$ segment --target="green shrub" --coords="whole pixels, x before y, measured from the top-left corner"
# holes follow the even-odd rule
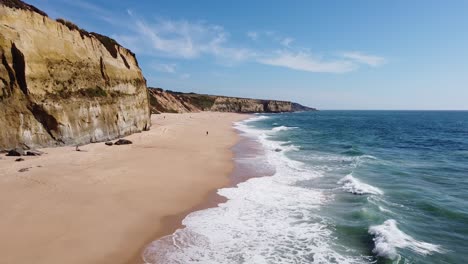
[[[187,96],[190,102],[191,103],[199,108],[203,110],[210,110],[213,105],[215,101],[215,97],[207,95],[191,94],[187,95],[183,95],[183,96]]]
[[[90,37],[90,33],[85,30],[78,27],[77,25],[72,22],[65,19],[59,18],[55,20],[64,25],[70,30],[75,30],[79,32],[81,37],[84,38],[85,36]]]
[[[87,88],[79,90],[79,93],[83,96],[92,98],[95,97],[105,97],[107,96],[107,92],[105,90],[98,86],[97,86],[93,88]]]

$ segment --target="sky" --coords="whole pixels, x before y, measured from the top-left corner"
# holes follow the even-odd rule
[[[112,37],[135,53],[149,86],[177,91],[269,99],[290,100],[321,109],[343,109],[468,110],[468,1],[397,0],[387,1],[315,1],[243,0],[229,1],[207,0],[193,1],[167,0],[114,1],[106,0],[32,0],[27,2],[43,10],[52,18],[63,18],[72,21],[82,28]]]

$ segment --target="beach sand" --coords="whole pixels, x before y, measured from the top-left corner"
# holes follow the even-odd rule
[[[229,184],[229,175],[233,168],[231,148],[239,138],[232,127],[232,122],[247,118],[247,115],[228,113],[204,113],[152,115],[152,130],[125,137],[133,141],[133,145],[107,146],[103,143],[90,144],[81,147],[78,153],[73,146],[42,149],[46,153],[39,157],[24,157],[25,161],[15,162],[15,157],[0,156],[0,263],[142,263],[140,255],[146,245],[157,238],[171,233],[180,226],[180,220],[190,211],[200,207],[219,188]],[[27,168],[23,173],[18,171]]]

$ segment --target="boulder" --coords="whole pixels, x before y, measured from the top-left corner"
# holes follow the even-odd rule
[[[28,156],[39,156],[43,153],[35,150],[29,150],[25,152],[25,155]]]
[[[24,153],[25,152],[21,149],[13,149],[9,151],[8,152],[6,155],[7,156],[22,156]]]
[[[118,140],[113,144],[118,145],[123,145],[132,144],[132,141],[125,139],[120,139]]]
[[[104,145],[110,146],[114,145],[112,144],[114,143],[109,141],[104,143],[106,144]]]
[[[17,162],[24,161],[24,159],[22,158],[17,158],[15,161]]]

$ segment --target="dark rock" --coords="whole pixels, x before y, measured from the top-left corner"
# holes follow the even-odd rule
[[[29,168],[23,168],[18,171],[20,172],[25,172],[29,170]]]
[[[8,152],[6,155],[7,156],[22,156],[23,153],[24,155],[24,151],[21,149],[13,149],[9,151]]]
[[[118,145],[123,145],[132,144],[132,141],[125,139],[120,139],[118,140],[113,144]]]
[[[104,145],[111,146],[113,145],[113,143],[109,141],[104,143],[106,144]]]
[[[17,162],[24,161],[24,159],[22,158],[18,158],[14,160]]]
[[[275,151],[276,152],[281,152],[281,149],[280,148],[276,148]]]
[[[25,152],[25,155],[28,156],[39,156],[43,153],[38,151],[33,150],[29,150]]]

